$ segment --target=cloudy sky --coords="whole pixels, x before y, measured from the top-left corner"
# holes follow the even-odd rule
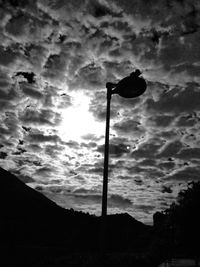
[[[116,95],[112,96],[111,117],[108,213],[128,212],[137,219],[147,223],[152,223],[152,215],[155,211],[165,209],[175,198],[180,189],[184,188],[187,182],[200,180],[200,54],[200,0],[36,0],[0,0],[0,166],[17,175],[20,179],[66,208],[71,208],[99,215],[101,211],[101,203],[106,97],[105,82],[118,82],[137,68],[141,70],[149,89],[140,97],[128,100]]]

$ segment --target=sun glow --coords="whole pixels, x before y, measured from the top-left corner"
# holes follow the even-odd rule
[[[93,117],[92,113],[89,112],[89,104],[90,100],[89,97],[84,94],[77,94],[77,93],[72,96],[72,106],[62,111],[62,122],[59,128],[60,135],[62,139],[66,141],[71,140],[80,141],[84,135],[89,134],[93,134],[97,136],[98,137],[102,135],[104,135],[105,129],[105,124],[101,122],[95,121],[94,117]]]

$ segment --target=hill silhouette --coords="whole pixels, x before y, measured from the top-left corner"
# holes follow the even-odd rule
[[[41,217],[52,216],[53,213],[60,214],[64,214],[64,209],[60,207],[40,193],[29,187],[21,181],[15,176],[1,168],[0,169],[0,186],[1,190],[0,197],[0,208],[1,212],[0,217],[3,218],[13,218],[17,219],[28,218],[35,218],[35,216]]]
[[[1,190],[0,197],[0,233],[1,237],[0,241],[2,256],[0,260],[6,262],[7,266],[36,266],[37,262],[47,257],[58,257],[72,253],[98,253],[101,249],[102,222],[101,218],[72,210],[67,210],[59,206],[40,193],[29,187],[12,174],[4,169],[0,168],[0,186]],[[138,253],[143,251],[150,245],[152,237],[152,228],[136,220],[128,214],[107,215],[106,240],[106,249],[110,252],[123,252],[134,251]]]

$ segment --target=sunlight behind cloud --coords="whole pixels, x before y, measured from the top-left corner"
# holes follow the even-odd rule
[[[89,111],[89,104],[90,100],[89,97],[84,94],[77,93],[74,93],[72,97],[72,106],[62,111],[62,122],[59,128],[59,132],[62,139],[65,141],[71,140],[80,141],[82,136],[86,135],[87,134],[93,134],[97,136],[97,137],[103,135],[105,131],[105,127],[104,123],[95,121],[94,117],[93,116]]]

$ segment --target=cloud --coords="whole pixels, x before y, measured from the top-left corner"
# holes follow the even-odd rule
[[[65,77],[65,74],[67,66],[67,60],[64,54],[51,54],[48,58],[45,64],[44,69],[43,75],[46,80],[54,81],[64,81]]]
[[[42,168],[38,168],[36,171],[36,175],[40,176],[44,176],[45,174],[45,176],[51,174],[53,170],[54,173],[54,171],[52,167],[40,167]]]
[[[131,59],[124,60],[123,58],[120,60],[113,59],[109,60],[104,60],[103,65],[107,72],[107,79],[110,79],[111,82],[115,82],[121,78],[122,78],[125,76],[126,76],[132,72],[133,68],[133,63],[129,60]],[[114,24],[122,22],[120,21],[122,20],[117,20],[119,21],[112,23]],[[110,49],[108,50],[112,49],[112,46],[107,48]]]
[[[177,157],[183,159],[187,160],[192,159],[199,159],[200,157],[200,148],[196,147],[197,148],[193,147],[195,148],[187,148],[183,149],[178,153]]]
[[[166,160],[165,162],[161,162],[158,166],[160,168],[167,171],[170,170],[174,169],[176,166],[177,165],[173,162],[169,161],[167,162]]]
[[[60,137],[57,135],[47,135],[42,132],[32,132],[28,135],[27,135],[26,139],[24,140],[26,140],[33,143],[46,143],[44,142],[51,143],[55,143],[60,142]]]
[[[11,111],[7,111],[5,115],[2,120],[2,128],[1,135],[4,136],[12,136],[16,138],[20,138],[22,134],[21,128],[20,127],[18,118],[15,112]]]
[[[95,66],[94,63],[87,64],[89,65],[84,66],[78,70],[78,72],[74,78],[72,82],[69,83],[69,87],[72,89],[89,89],[93,90],[94,88],[96,89],[103,88],[104,86],[103,79],[104,81],[105,76],[101,67],[99,66]]]
[[[38,144],[31,144],[31,143],[27,145],[26,148],[28,151],[36,153],[41,152],[43,152],[43,148]]]
[[[110,9],[108,5],[105,5],[106,2],[102,3],[101,3],[98,1],[90,1],[90,3],[88,7],[89,7],[89,13],[90,13],[96,18],[100,18],[105,16],[110,15],[113,13],[111,9]]]
[[[131,153],[131,157],[136,158],[151,158],[156,157],[157,154],[162,145],[162,142],[155,140],[148,140],[148,142],[142,144],[136,149]]]
[[[147,158],[149,159],[145,159],[139,162],[139,165],[142,166],[151,166],[156,165],[156,160],[155,159]]]
[[[159,157],[167,157],[167,158],[176,156],[181,150],[183,147],[184,149],[184,147],[183,143],[178,140],[170,142],[167,143],[161,148],[159,154],[158,152]]]
[[[170,175],[166,176],[166,178],[165,179],[174,181],[178,182],[177,181],[187,182],[192,181],[198,181],[200,180],[199,173],[199,167],[193,168],[195,167],[185,167],[185,168],[178,170],[174,173]]]
[[[91,148],[96,148],[97,147],[97,143],[95,142],[91,142],[87,143],[83,142],[79,145],[81,145],[81,147],[85,147],[90,149]]]
[[[134,178],[132,176],[126,175],[119,175],[115,178],[122,180],[120,179],[125,180],[131,180]]]
[[[118,132],[117,133],[125,135],[127,134],[131,134],[135,137],[140,137],[145,134],[145,130],[143,126],[138,122],[131,119],[127,119],[129,120],[124,120],[120,122],[114,124],[113,127],[114,130]]]
[[[50,145],[46,145],[45,148],[45,154],[52,156],[52,158],[56,156],[56,155],[60,155],[60,152],[65,150],[65,147],[61,145],[56,144],[52,145],[48,144]]]
[[[50,15],[53,19],[58,20],[69,20],[76,15],[77,15],[77,19],[80,12],[85,5],[86,1],[84,0],[78,0],[75,2],[71,0],[67,1],[68,2],[62,1],[57,1],[53,2],[46,0],[38,0],[37,3],[38,8],[42,10],[44,12]]]
[[[46,39],[51,33],[51,29],[48,24],[43,21],[43,23],[36,17],[32,17],[31,21],[30,19],[30,15],[26,13],[21,12],[11,18],[6,25],[5,29],[7,33],[8,34],[16,41],[23,42],[21,43],[26,43],[38,41]]]
[[[151,99],[147,100],[147,110],[157,112],[167,112],[173,114],[180,114],[180,112],[194,112],[195,110],[199,110],[200,104],[200,91],[196,90],[196,86],[194,84],[189,86],[184,90],[176,89],[172,90],[166,94],[162,94],[160,98],[160,101],[155,102]]]
[[[9,48],[7,48],[7,49],[1,46],[0,47],[0,65],[4,67],[13,67],[10,65],[15,65],[16,62],[20,55],[18,52],[15,52],[13,51]]]
[[[179,64],[181,64],[186,61],[188,65],[196,60],[196,55],[198,58],[198,49],[196,45],[195,46],[196,40],[196,36],[194,35],[191,37],[185,37],[185,41],[184,43],[178,35],[177,37],[174,36],[170,38],[163,38],[162,43],[162,49],[161,49],[159,57],[161,61],[165,64],[165,68],[169,69],[171,66],[175,65],[174,68],[175,72],[178,65],[179,68]],[[194,44],[193,49],[194,49],[193,51],[189,45],[188,47],[185,43],[186,42],[188,43],[192,43]],[[182,65],[182,70],[186,69],[187,64],[184,69]],[[191,39],[194,38],[193,40]]]
[[[21,121],[27,125],[44,125],[53,126],[58,125],[61,121],[61,115],[58,113],[50,109],[44,109],[36,110],[33,108],[29,108],[29,107],[24,110],[25,111],[21,114],[20,119]]]
[[[4,71],[2,70],[0,70],[0,87],[2,91],[3,92],[7,93],[6,92],[9,88],[11,81],[12,81],[8,74]]]
[[[65,143],[65,145],[66,145],[71,148],[74,149],[78,149],[80,146],[78,142],[71,140],[70,141]]]
[[[49,52],[48,47],[46,47],[42,45],[35,43],[37,44],[31,43],[27,43],[23,48],[24,54],[28,57],[29,61],[29,65],[30,64],[33,71],[39,75],[41,73],[49,55]]]
[[[111,206],[117,206],[124,207],[124,208],[132,206],[132,203],[130,199],[123,197],[119,195],[111,195],[108,199],[108,205]]]
[[[117,157],[121,157],[124,154],[126,154],[130,152],[130,149],[128,145],[124,144],[114,144],[110,143],[109,149],[109,153],[113,156]],[[100,145],[99,147],[98,145],[97,151],[103,153],[104,151],[104,145]]]
[[[147,212],[155,210],[155,206],[153,205],[133,205],[133,207],[137,210],[141,210]]]
[[[93,96],[90,102],[89,111],[92,112],[93,116],[99,121],[105,121],[106,115],[106,92],[102,91],[99,91]],[[114,105],[114,107],[112,104],[112,107],[110,111],[110,115],[111,119],[116,117],[118,113],[118,107]]]
[[[76,198],[81,200],[82,199],[86,199],[84,200],[88,202],[101,203],[102,195],[96,192],[94,191],[96,190],[87,190],[83,188],[82,189],[78,189],[73,192],[73,194],[75,197]],[[108,195],[108,206],[111,207],[124,207],[124,208],[128,207],[132,205],[132,203],[129,199],[122,196],[115,194],[111,194],[113,195]]]
[[[43,96],[44,95],[40,92],[38,87],[34,85],[27,83],[22,83],[22,82],[18,85],[20,85],[20,89],[22,90],[24,94],[34,99],[41,99]]]
[[[159,116],[155,116],[153,119],[152,117],[152,122],[156,125],[153,127],[164,127],[162,128],[170,126],[173,120],[174,120],[174,116],[166,115],[158,115]]]
[[[144,205],[153,203],[158,209],[173,200],[179,187],[190,179],[198,180],[199,148],[200,98],[199,59],[199,17],[200,9],[198,1],[118,0],[109,1],[87,0],[67,1],[59,0],[51,1],[47,0],[19,1],[1,1],[0,16],[0,131],[0,165],[15,172],[19,171],[26,177],[32,177],[38,186],[42,183],[44,193],[61,205],[87,211],[100,213],[104,133],[93,134],[89,125],[86,133],[81,138],[69,138],[63,129],[68,129],[67,112],[75,107],[74,101],[84,102],[86,96],[88,100],[87,112],[97,125],[105,121],[106,111],[106,82],[117,82],[137,68],[142,71],[142,75],[147,81],[147,91],[140,98],[126,99],[116,95],[112,95],[111,108],[110,153],[109,177],[110,181],[109,194],[110,212],[126,210],[144,221],[149,221],[154,209]],[[171,194],[162,194],[162,185],[171,186],[165,182],[175,182],[177,186]],[[87,191],[74,195],[70,192],[81,187]],[[50,186],[59,184],[59,188],[50,190]],[[135,209],[131,203],[138,205]],[[48,164],[52,158],[52,166]]]
[[[59,101],[58,108],[61,109],[65,109],[71,106],[72,106],[72,99],[70,95],[64,94],[62,94],[58,97],[60,98]]]
[[[11,20],[7,23],[6,28],[7,33],[8,33],[14,37],[19,38],[20,42],[22,38],[25,38],[28,33],[29,27],[29,19],[27,15],[26,14],[22,15],[23,14],[19,15],[10,19]]]
[[[191,114],[193,115],[190,114],[182,116],[180,116],[178,122],[176,124],[177,127],[190,127],[195,126],[196,123],[198,123],[198,117],[195,116],[195,113]]]
[[[87,135],[83,135],[82,138],[82,139],[88,141],[86,140],[97,141],[100,139],[94,134],[85,134]]]

